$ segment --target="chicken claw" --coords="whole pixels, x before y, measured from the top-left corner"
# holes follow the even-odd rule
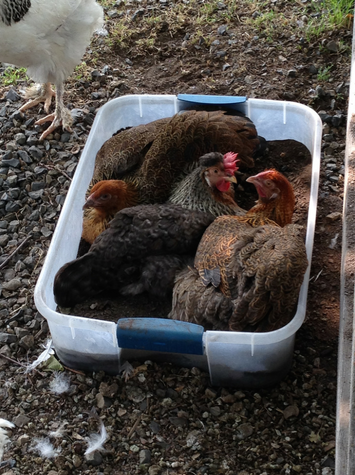
[[[44,109],[46,113],[48,113],[53,98],[56,94],[52,88],[50,83],[43,84],[36,84],[26,89],[25,98],[29,99],[18,111],[23,112],[37,105],[42,102],[44,102]]]
[[[43,140],[56,129],[61,126],[64,129],[68,131],[68,132],[72,132],[71,126],[73,121],[71,114],[69,110],[65,108],[61,108],[55,112],[46,116],[46,117],[42,118],[35,122],[35,125],[41,125],[47,122],[52,121],[52,123],[41,135],[39,140]]]

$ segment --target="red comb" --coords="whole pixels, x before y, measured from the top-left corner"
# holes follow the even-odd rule
[[[236,163],[240,161],[239,160],[237,160],[238,153],[229,152],[224,155],[223,160],[225,171],[230,173],[232,176],[237,169],[238,171],[238,167],[236,165]]]

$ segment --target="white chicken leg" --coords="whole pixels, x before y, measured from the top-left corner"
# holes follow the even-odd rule
[[[55,113],[50,114],[43,118],[36,121],[35,125],[39,125],[52,120],[52,124],[44,131],[40,137],[40,140],[43,140],[58,127],[62,126],[62,128],[70,132],[72,132],[71,126],[73,121],[70,111],[64,106],[63,100],[63,96],[64,88],[63,83],[57,83],[56,86],[56,94],[55,92],[56,99]],[[48,112],[48,110],[45,111]]]

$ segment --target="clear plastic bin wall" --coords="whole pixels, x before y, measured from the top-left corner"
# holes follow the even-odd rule
[[[117,347],[116,323],[57,313],[52,289],[55,274],[63,264],[76,257],[82,229],[82,208],[87,190],[93,173],[96,154],[104,142],[121,128],[137,125],[172,115],[181,110],[191,108],[191,104],[171,95],[131,95],[112,100],[102,107],[96,117],[69,190],[40,276],[35,289],[35,300],[38,310],[48,321],[54,344],[62,361],[82,367],[94,367],[115,373],[118,360],[133,353]],[[309,276],[309,268],[302,286],[296,315],[288,325],[276,331],[263,334],[209,331],[204,333],[205,361],[199,366],[208,367],[213,384],[240,384],[244,381],[254,380],[250,373],[274,374],[273,378],[282,377],[291,364],[295,334],[304,320]],[[306,241],[307,253],[310,262],[312,252],[318,187],[321,135],[321,122],[318,115],[307,106],[290,102],[254,99],[230,106],[245,113],[255,124],[259,134],[268,140],[294,139],[304,144],[312,154],[312,179]],[[184,356],[176,355],[176,362],[185,360]]]

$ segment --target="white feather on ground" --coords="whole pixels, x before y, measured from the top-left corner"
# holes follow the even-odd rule
[[[88,446],[86,450],[84,455],[87,455],[97,450],[102,451],[104,450],[103,445],[105,442],[107,438],[107,432],[103,423],[100,418],[100,433],[98,434],[94,433],[90,435],[87,439]]]
[[[46,343],[46,345],[42,345],[45,349],[38,357],[36,360],[26,367],[25,374],[28,373],[45,361],[50,358],[50,356],[55,353],[54,352],[52,348],[52,340],[48,339]]]
[[[54,431],[49,432],[49,437],[57,438],[61,438],[64,436],[65,430],[65,426],[69,423],[65,421]]]
[[[65,373],[54,372],[53,380],[50,383],[50,391],[56,394],[62,394],[69,391],[70,387],[70,376]]]
[[[4,452],[5,445],[10,442],[10,440],[7,435],[7,431],[3,428],[14,428],[15,426],[14,424],[4,419],[0,418],[0,462],[1,462]]]
[[[30,450],[38,452],[41,457],[44,458],[54,458],[58,456],[61,450],[59,449],[55,449],[51,442],[50,442],[49,438],[35,438],[32,446]]]

